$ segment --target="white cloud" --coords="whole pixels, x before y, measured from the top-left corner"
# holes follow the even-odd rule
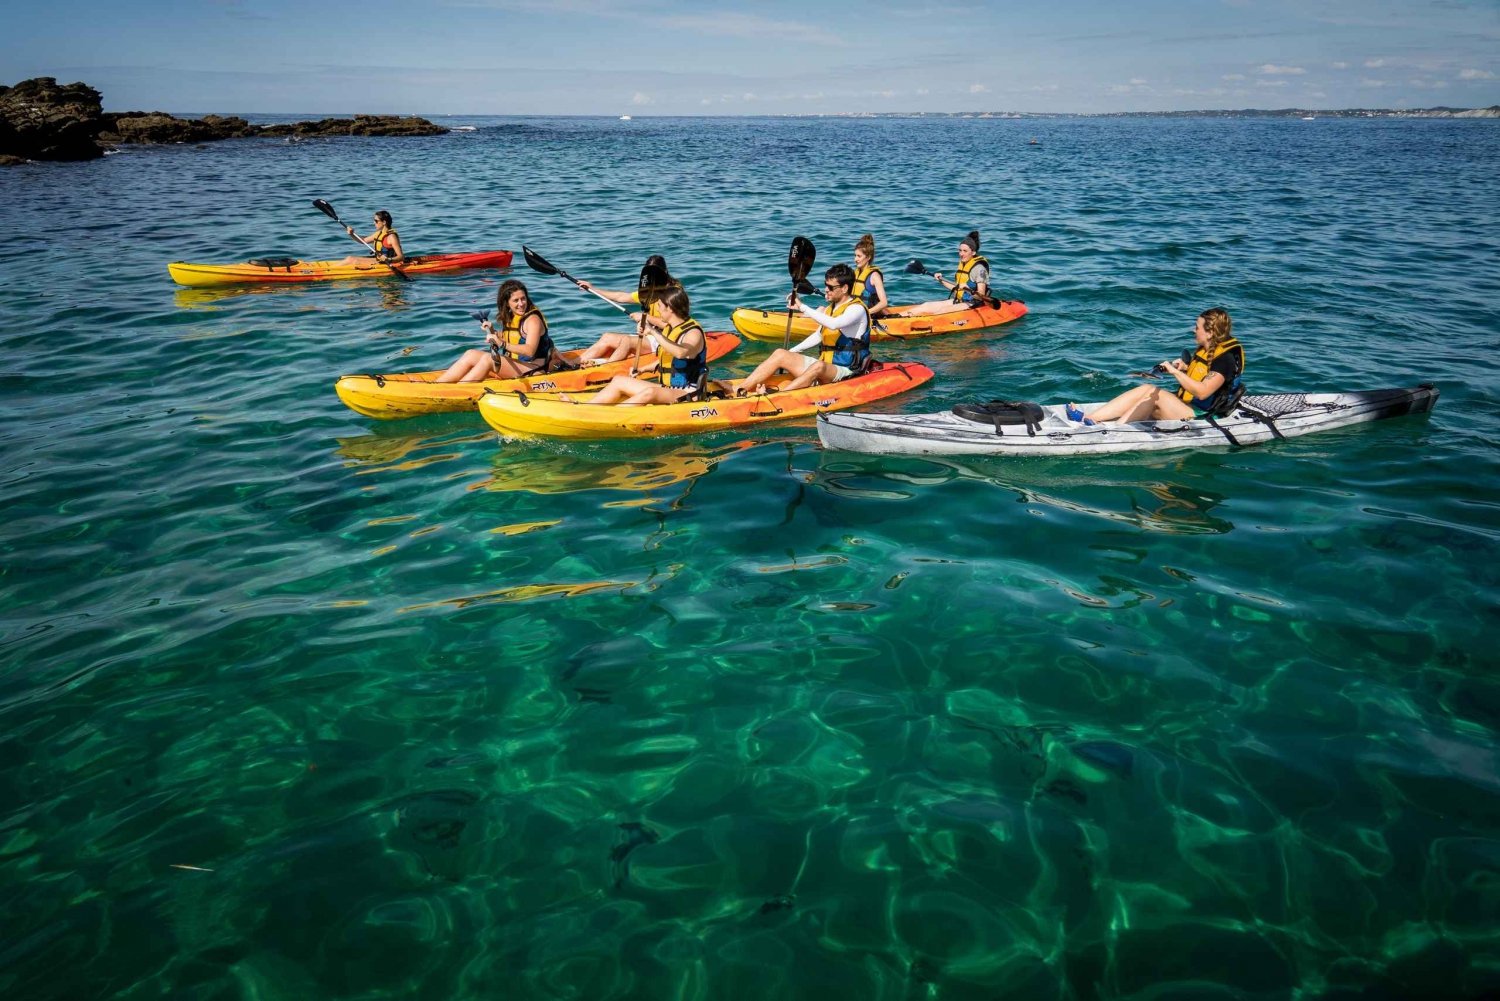
[[[1342,61],[1337,61],[1331,64],[1333,69],[1343,70],[1349,68],[1349,63]]]
[[[928,88],[918,88],[915,92],[917,95],[922,96],[928,95],[930,92]]]
[[[1234,73],[1224,75],[1220,78],[1226,81],[1241,81],[1246,79],[1245,74]]]
[[[752,92],[746,92],[742,95],[741,99],[748,102],[757,100],[757,95]]]
[[[1449,86],[1448,82],[1443,80],[1431,81],[1419,78],[1408,81],[1411,85],[1420,89],[1442,89]]]
[[[1466,68],[1459,73],[1460,78],[1466,80],[1487,80],[1495,78],[1495,74],[1488,71],[1478,69]]]
[[[1364,87],[1373,87],[1377,88],[1386,86],[1386,81],[1368,78],[1362,78],[1360,81],[1360,85]]]
[[[1382,58],[1371,58],[1373,59],[1368,59],[1362,64],[1366,68],[1380,68],[1386,66],[1386,60]]]
[[[1287,86],[1287,81],[1283,80],[1256,80],[1256,86],[1261,87],[1283,87]]]
[[[1133,78],[1129,81],[1132,86],[1143,86],[1147,84],[1147,80],[1140,78]]]
[[[1301,67],[1291,66],[1283,66],[1268,63],[1261,65],[1258,69],[1259,72],[1266,75],[1302,75],[1306,73],[1305,69]]]
[[[968,89],[969,93],[974,94],[984,93],[988,91],[988,87],[986,85],[979,83],[974,83]]]
[[[639,106],[653,103],[652,98],[644,92],[636,91],[631,98],[631,104]]]
[[[824,31],[814,25],[740,13],[715,13],[702,15],[676,15],[661,17],[658,22],[667,28],[705,35],[758,40],[795,36],[802,42],[823,46],[844,46],[850,43],[843,34]]]

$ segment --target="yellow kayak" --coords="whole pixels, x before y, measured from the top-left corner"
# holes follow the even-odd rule
[[[629,358],[613,363],[515,379],[496,379],[466,383],[435,383],[442,371],[342,376],[335,384],[336,395],[350,408],[363,415],[381,419],[397,419],[436,413],[472,411],[485,393],[521,390],[529,392],[593,392],[616,375],[628,373],[634,359]],[[740,339],[729,332],[705,332],[707,355],[710,360],[722,357],[739,345]],[[657,366],[656,356],[648,354],[641,357],[641,372],[654,372]],[[582,349],[562,352],[563,358],[575,365]]]
[[[969,332],[991,328],[1016,320],[1028,312],[1026,304],[1018,300],[1002,302],[998,307],[980,306],[932,316],[880,318],[872,327],[872,341],[925,337],[951,333]],[[757,341],[781,342],[786,335],[788,312],[739,308],[732,313],[732,324],[740,334]],[[816,323],[799,314],[792,320],[791,337],[793,342],[803,339],[816,329]],[[895,306],[895,311],[910,307]]]
[[[512,392],[485,395],[479,402],[479,413],[488,424],[507,437],[524,438],[542,437],[582,439],[635,438],[714,431],[841,410],[888,397],[922,385],[933,377],[933,370],[917,363],[877,363],[871,371],[839,382],[786,391],[734,396],[738,382],[715,383],[724,392],[701,401],[641,406],[593,405],[552,395]],[[767,382],[773,389],[791,379],[784,375]]]
[[[420,255],[408,258],[401,265],[393,266],[376,263],[372,257],[361,266],[346,265],[341,261],[305,261],[287,258],[271,258],[242,263],[222,265],[173,262],[168,264],[169,275],[179,284],[191,287],[209,287],[230,284],[282,284],[356,278],[389,278],[396,269],[408,276],[447,272],[466,269],[505,268],[512,264],[513,252],[502,250],[461,253]]]

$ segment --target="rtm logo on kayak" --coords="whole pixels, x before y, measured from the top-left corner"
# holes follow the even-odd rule
[[[815,407],[827,407],[833,405],[836,401],[835,397],[823,400],[817,401],[814,404]]]
[[[531,384],[530,390],[534,392],[544,392],[555,391],[558,387],[556,383],[552,381],[542,381]]]
[[[718,411],[711,407],[705,407],[690,411],[690,417],[696,419],[700,419],[718,416]]]

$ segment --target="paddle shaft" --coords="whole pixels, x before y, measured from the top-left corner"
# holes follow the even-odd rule
[[[986,305],[994,307],[999,307],[1004,302],[997,297],[986,295],[982,296],[975,292],[972,295]],[[939,277],[935,272],[929,271],[924,268],[919,272],[932,278],[947,289],[953,290],[957,288],[957,283],[949,283]]]

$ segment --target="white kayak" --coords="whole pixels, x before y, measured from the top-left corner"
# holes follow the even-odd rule
[[[1248,445],[1392,417],[1428,412],[1434,405],[1440,392],[1429,383],[1412,388],[1336,393],[1245,395],[1225,417],[1085,425],[1068,419],[1061,404],[1033,409],[1036,422],[1032,426],[983,421],[977,407],[959,407],[981,418],[959,416],[952,411],[922,414],[820,413],[817,425],[820,440],[827,449],[883,454],[988,455],[1025,455],[1040,456],[1115,453],[1197,447]],[[1085,414],[1099,404],[1084,404]]]

